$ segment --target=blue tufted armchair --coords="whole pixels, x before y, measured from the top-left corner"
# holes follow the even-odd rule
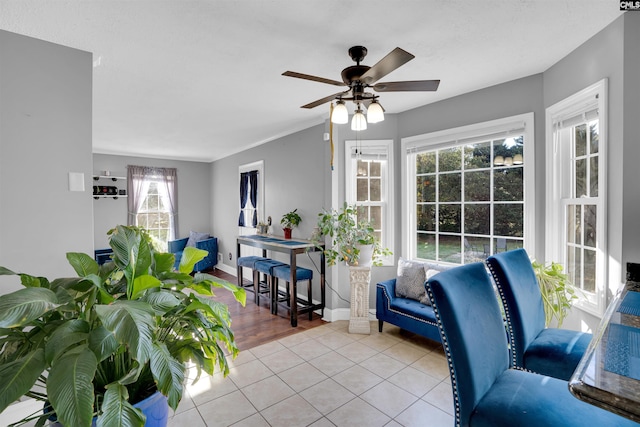
[[[208,251],[208,255],[202,260],[195,264],[194,271],[199,272],[213,269],[217,265],[218,241],[216,237],[210,237],[205,239],[196,241],[195,246],[196,248]],[[176,259],[174,266],[175,269],[178,269],[183,252],[188,242],[189,238],[184,238],[168,242],[168,252],[173,253]]]

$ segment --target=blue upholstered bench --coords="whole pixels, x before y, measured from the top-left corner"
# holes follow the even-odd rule
[[[406,261],[401,258],[399,262],[399,273],[398,277],[378,283],[376,287],[376,316],[378,320],[379,332],[382,332],[384,322],[388,322],[401,328],[432,340],[440,342],[440,335],[434,311],[426,297],[421,300],[403,296],[397,292],[396,286],[400,280],[401,285],[404,279],[414,280],[418,283],[422,282],[421,287],[423,292],[425,280],[438,272],[451,268],[451,266],[434,263],[421,263],[413,261]],[[425,273],[417,278],[406,276],[420,271],[418,267],[422,268]],[[403,269],[403,265],[408,267]]]

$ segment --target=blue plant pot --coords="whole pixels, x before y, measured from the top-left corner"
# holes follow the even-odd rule
[[[157,391],[154,394],[139,402],[133,405],[136,408],[140,409],[146,417],[145,427],[166,427],[168,423],[169,409],[167,398],[163,394]],[[55,416],[48,418],[55,423],[50,424],[57,427],[62,427],[61,423],[55,422]],[[93,418],[92,427],[96,427],[96,418]],[[45,403],[45,412],[48,405],[48,403]]]
[[[145,427],[166,427],[168,422],[169,412],[169,407],[166,396],[158,391],[157,392],[133,406],[142,410],[146,417]]]

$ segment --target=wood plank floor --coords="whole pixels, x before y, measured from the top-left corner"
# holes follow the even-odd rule
[[[327,323],[317,314],[313,313],[312,321],[308,319],[308,314],[298,315],[298,324],[297,328],[291,327],[288,311],[280,309],[277,315],[272,315],[267,300],[263,298],[260,306],[254,304],[254,294],[247,291],[247,300],[244,307],[234,299],[233,295],[225,290],[220,289],[216,291],[216,300],[227,304],[232,321],[231,326],[235,336],[236,344],[240,350],[245,350]],[[220,270],[216,269],[207,273],[236,284],[236,277]]]

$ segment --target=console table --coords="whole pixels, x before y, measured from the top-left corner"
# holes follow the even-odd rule
[[[284,239],[283,237],[268,235],[246,235],[237,237],[237,259],[242,255],[240,251],[242,245],[254,247],[262,249],[263,257],[267,257],[267,251],[271,251],[288,254],[291,273],[290,280],[291,287],[290,298],[290,321],[292,327],[297,327],[297,314],[309,313],[316,310],[321,310],[321,315],[324,316],[325,300],[325,263],[324,244],[320,244],[321,250],[311,241],[300,239]],[[297,255],[308,252],[316,252],[320,252],[320,282],[321,300],[319,304],[314,304],[309,300],[309,305],[301,306],[298,304],[297,293],[297,276],[296,271]]]
[[[640,423],[640,282],[635,276],[630,278],[628,269],[627,282],[620,290],[608,308],[586,352],[576,369],[569,383],[569,390],[580,399]]]

